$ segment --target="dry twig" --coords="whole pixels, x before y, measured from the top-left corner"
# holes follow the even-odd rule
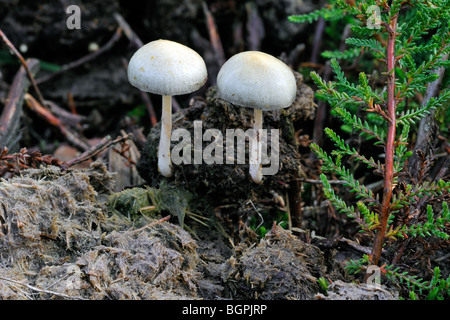
[[[65,170],[73,165],[81,163],[97,155],[104,150],[113,144],[119,143],[126,140],[131,138],[131,133],[124,136],[120,136],[114,140],[111,140],[111,136],[107,136],[95,145],[87,150],[77,157],[68,161],[64,162],[61,166],[63,170]]]
[[[34,78],[34,76],[29,67],[27,63],[24,59],[22,55],[20,53],[15,47],[9,40],[0,28],[0,35],[5,43],[13,52],[19,59],[22,64],[24,67],[36,93],[38,97],[38,99],[43,106],[45,106],[44,100],[42,95],[40,91]]]
[[[29,108],[35,112],[49,123],[59,128],[64,137],[74,145],[78,147],[82,150],[88,150],[90,147],[88,143],[84,141],[84,138],[82,137],[75,131],[69,127],[65,126],[63,122],[58,118],[49,110],[45,108],[29,94],[25,94],[24,98]]]

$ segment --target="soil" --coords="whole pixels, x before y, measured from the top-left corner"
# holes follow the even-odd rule
[[[107,136],[115,137],[133,132],[132,140],[114,145],[76,166],[66,168],[60,164],[79,156],[84,150],[59,126],[52,125],[42,114],[24,106],[20,111],[17,139],[10,139],[6,146],[10,154],[24,149],[49,155],[49,160],[24,165],[17,170],[14,163],[8,163],[0,184],[0,299],[281,299],[398,299],[399,293],[395,287],[372,287],[362,283],[361,278],[347,275],[343,265],[350,259],[360,259],[368,248],[356,232],[355,226],[344,217],[336,217],[317,190],[306,193],[298,179],[317,179],[319,165],[311,156],[310,146],[316,110],[314,89],[301,74],[295,72],[298,88],[296,99],[291,107],[278,111],[264,112],[264,129],[281,129],[279,148],[280,166],[277,175],[264,177],[263,183],[256,185],[249,178],[247,165],[175,165],[173,178],[167,179],[158,174],[156,156],[161,124],[153,125],[146,108],[153,105],[156,118],[160,118],[161,97],[149,93],[147,101],[127,80],[126,63],[136,50],[136,40],[123,29],[111,47],[92,59],[70,69],[71,64],[92,53],[89,48],[106,46],[119,26],[116,13],[120,14],[143,43],[162,38],[178,41],[192,48],[204,57],[208,70],[208,82],[196,93],[174,97],[173,129],[183,128],[194,135],[194,120],[202,120],[203,131],[213,128],[246,130],[251,127],[252,115],[248,110],[234,107],[217,97],[215,76],[224,60],[242,50],[261,50],[280,58],[295,70],[312,55],[314,24],[294,24],[287,21],[287,16],[307,12],[319,8],[318,0],[258,0],[252,1],[202,0],[128,2],[116,0],[100,1],[31,1],[7,0],[0,5],[0,28],[25,58],[38,58],[41,63],[35,77],[44,98],[65,111],[64,126],[72,128],[76,138],[91,147]],[[21,63],[3,45],[0,49],[0,100],[4,105]],[[77,4],[81,9],[81,29],[67,29],[65,7]],[[434,258],[446,275],[448,249],[437,246]],[[223,51],[212,45],[211,26],[206,17],[209,12],[213,17]],[[320,277],[332,283],[326,296],[319,284]],[[300,194],[310,194],[309,198],[292,198],[292,190]],[[58,74],[53,74],[60,66],[70,68]],[[35,92],[30,86],[29,93],[35,96]]]

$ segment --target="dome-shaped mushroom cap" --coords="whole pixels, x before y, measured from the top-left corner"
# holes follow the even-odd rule
[[[143,91],[161,95],[177,95],[190,93],[200,88],[207,81],[207,71],[205,63],[201,56],[196,52],[190,48],[176,42],[165,40],[156,40],[145,45],[135,52],[129,62],[128,69],[128,80],[134,86]]]
[[[246,51],[235,55],[225,62],[218,74],[217,80],[217,84],[219,95],[225,100],[234,104],[255,109],[270,110],[279,109],[287,107],[293,102],[296,96],[297,86],[294,74],[288,66],[278,59],[266,53],[255,51]]]

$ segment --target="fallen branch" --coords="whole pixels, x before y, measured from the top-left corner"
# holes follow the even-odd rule
[[[27,93],[24,97],[28,107],[35,112],[49,123],[59,128],[61,132],[68,141],[82,150],[88,150],[91,146],[86,142],[85,142],[83,137],[82,137],[75,131],[69,127],[65,126],[63,122],[58,118],[49,110],[45,108],[29,94]]]
[[[258,11],[256,4],[251,2],[246,2],[245,7],[247,14],[247,20],[246,27],[248,35],[247,37],[248,49],[252,51],[257,51],[261,50],[261,45],[264,38],[266,34],[265,33],[264,23]]]
[[[26,68],[24,64],[19,70],[15,76],[8,94],[4,108],[0,117],[0,146],[6,146],[11,150],[20,138],[20,134],[19,130],[20,124],[20,120],[22,113],[22,107],[25,94],[29,88],[30,82],[27,78],[27,68],[33,75],[37,73],[39,69],[39,61],[35,59],[29,59],[26,63]]]
[[[290,188],[288,190],[288,196],[287,198],[289,202],[289,209],[291,217],[291,222],[293,227],[301,227],[303,218],[302,201],[301,192],[302,186],[300,181],[296,180],[289,183]]]
[[[52,101],[47,100],[45,101],[51,112],[59,119],[67,125],[74,127],[80,128],[82,123],[87,121],[88,117],[84,115],[75,114],[70,112],[56,104]]]

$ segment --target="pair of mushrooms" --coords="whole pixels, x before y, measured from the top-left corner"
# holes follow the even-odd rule
[[[294,101],[297,89],[296,80],[290,68],[285,64],[271,55],[256,51],[248,51],[234,55],[223,65],[218,74],[217,81],[219,96],[223,99],[233,104],[254,109],[254,128],[257,140],[252,145],[249,174],[255,183],[260,183],[262,179],[261,166],[261,132],[263,120],[262,111],[279,109],[287,107]],[[128,66],[128,79],[132,85],[143,91],[162,95],[161,133],[158,154],[158,167],[161,174],[166,177],[171,177],[173,173],[170,155],[170,146],[172,126],[172,110],[171,96],[191,93],[204,85],[207,79],[207,70],[203,59],[197,52],[181,44],[167,40],[157,40],[149,43],[140,48],[132,57]]]

